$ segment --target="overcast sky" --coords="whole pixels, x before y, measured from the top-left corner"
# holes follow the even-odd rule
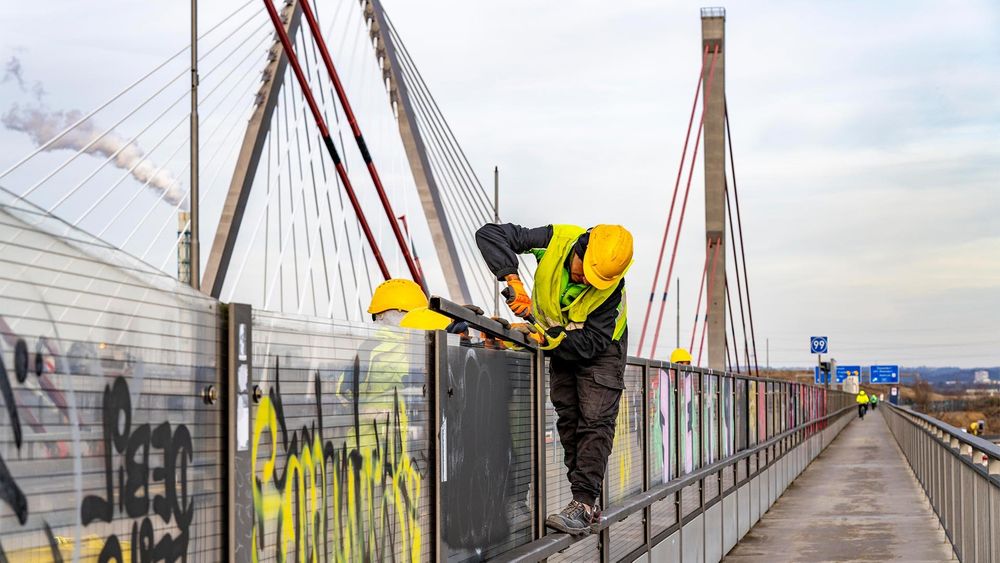
[[[959,2],[767,1],[736,1],[727,6],[726,88],[732,124],[759,360],[764,365],[767,338],[772,366],[809,365],[808,336],[830,335],[832,354],[840,363],[981,366],[1000,365],[1000,37],[1000,5],[989,0]],[[502,215],[526,226],[556,222],[625,224],[636,234],[636,263],[629,276],[632,341],[638,339],[700,63],[700,3],[649,0],[558,3],[383,0],[386,8],[480,176],[486,180],[495,163],[501,167]],[[186,6],[162,0],[141,7],[133,2],[107,2],[82,26],[77,2],[66,3],[66,11],[23,3],[1,16],[3,58],[16,51],[44,84],[53,105],[89,108],[186,42]],[[681,342],[689,340],[703,259],[704,196],[698,163],[675,276],[681,277]],[[659,349],[666,354],[675,343],[673,295]],[[204,1],[206,23],[216,8]],[[7,165],[18,155],[6,154],[0,164]]]

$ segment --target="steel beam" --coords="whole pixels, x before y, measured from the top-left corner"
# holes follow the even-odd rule
[[[201,287],[216,299],[220,297],[244,215],[245,207],[254,182],[264,144],[269,132],[272,118],[282,84],[288,60],[279,40],[275,38],[269,52],[268,61],[263,72],[263,79],[255,101],[256,105],[249,120],[211,250],[207,262]],[[281,14],[289,38],[293,41],[300,25],[302,11],[298,0],[289,0]]]

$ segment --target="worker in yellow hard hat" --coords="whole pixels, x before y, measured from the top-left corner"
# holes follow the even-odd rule
[[[453,322],[447,317],[429,309],[429,302],[421,287],[414,281],[407,279],[390,279],[377,286],[372,296],[368,311],[372,316],[373,321],[382,324],[425,330],[444,330]]]
[[[514,224],[486,224],[476,232],[476,241],[486,263],[498,280],[505,281],[513,294],[507,302],[515,315],[532,321],[545,332],[535,337],[550,358],[550,396],[558,416],[557,426],[574,500],[560,513],[548,516],[547,525],[565,533],[586,534],[599,519],[600,511],[597,505],[613,440],[623,381],[627,344],[627,318],[624,275],[632,263],[633,241],[631,233],[621,225],[600,225],[587,229],[571,225],[549,225],[530,229]],[[518,274],[518,254],[534,253],[538,263],[530,296]]]
[[[670,354],[670,362],[676,364],[687,365],[691,365],[692,361],[692,356],[686,349],[682,348],[677,348]]]
[[[428,309],[428,300],[421,287],[410,279],[391,279],[377,285],[367,310],[379,328],[365,344],[358,356],[368,362],[365,370],[344,370],[338,383],[338,394],[343,401],[356,403],[355,407],[360,413],[370,416],[383,416],[395,409],[395,395],[404,385],[413,351],[407,348],[412,344],[408,335],[392,328],[398,327],[422,330],[445,330],[453,323],[450,318]],[[362,436],[360,443],[372,442],[372,436]],[[362,431],[368,432],[367,425]]]

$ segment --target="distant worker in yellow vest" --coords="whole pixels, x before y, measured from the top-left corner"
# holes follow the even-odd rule
[[[394,406],[394,392],[403,385],[409,364],[406,335],[399,331],[394,331],[389,327],[398,327],[422,330],[444,330],[453,324],[450,318],[428,309],[428,299],[419,285],[410,279],[390,279],[377,286],[372,296],[368,310],[379,329],[365,347],[370,346],[366,369],[344,371],[338,384],[338,395],[344,400],[358,403],[357,408],[369,414],[383,414],[391,411]]]
[[[561,513],[550,515],[546,522],[548,526],[562,532],[577,535],[590,533],[592,524],[600,522],[599,498],[613,440],[622,389],[627,347],[627,318],[624,274],[632,263],[633,241],[631,233],[620,225],[598,225],[590,229],[569,225],[549,225],[530,229],[514,224],[488,224],[477,230],[476,241],[486,263],[498,280],[505,281],[514,294],[509,305],[514,314],[524,319],[533,315],[545,333],[534,336],[550,358],[550,396],[558,416],[557,425],[573,499]],[[531,252],[538,260],[532,293],[528,294],[518,274],[518,255]]]
[[[692,356],[686,349],[682,348],[676,348],[671,354],[670,358],[670,362],[675,364],[686,365],[691,365],[692,361]]]
[[[859,391],[856,397],[856,401],[858,405],[859,411],[859,418],[863,419],[867,411],[868,406],[869,402],[869,397],[867,393],[863,390],[859,390]]]

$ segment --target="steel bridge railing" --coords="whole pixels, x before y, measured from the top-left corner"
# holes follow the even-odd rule
[[[1000,561],[1000,447],[927,415],[889,404],[887,409],[880,409],[886,422],[927,496],[958,556],[963,562]]]
[[[790,483],[852,419],[854,396],[814,385],[712,370],[629,356],[613,451],[609,460],[601,503],[605,508],[602,522],[590,536],[574,537],[545,530],[545,517],[571,500],[555,424],[556,416],[548,397],[548,376],[545,358],[538,352],[532,354],[531,409],[532,470],[530,475],[532,540],[486,556],[496,561],[633,561],[647,554],[670,560],[720,560],[767,510]],[[519,334],[505,330],[497,323],[441,298],[431,298],[431,308],[468,322],[473,330],[482,330],[495,336],[519,338]],[[455,454],[451,446],[446,453],[437,452],[443,459]],[[448,548],[441,544],[441,559],[448,559]]]

